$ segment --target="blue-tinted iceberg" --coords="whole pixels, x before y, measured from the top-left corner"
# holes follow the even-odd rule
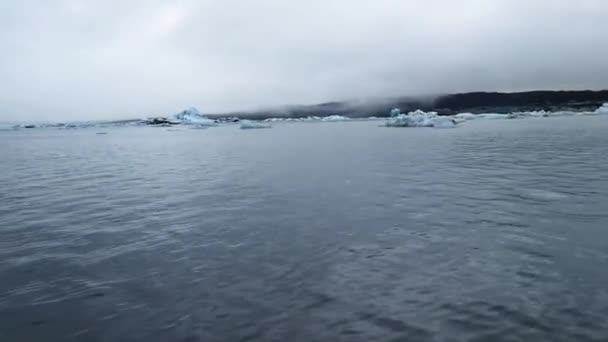
[[[200,126],[215,126],[216,124],[215,120],[210,119],[203,116],[194,106],[190,108],[185,110],[181,112],[174,115],[175,120],[176,120],[183,124],[188,124]]]

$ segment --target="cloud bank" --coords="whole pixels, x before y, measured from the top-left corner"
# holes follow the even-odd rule
[[[193,105],[205,112],[218,112],[292,104],[304,104],[346,99],[364,99],[405,95],[422,95],[483,90],[516,91],[539,89],[608,89],[608,65],[605,61],[608,50],[608,2],[601,0],[460,0],[311,0],[303,1],[263,0],[133,0],[129,1],[107,0],[11,0],[0,3],[0,121],[37,120],[107,119],[167,114]]]

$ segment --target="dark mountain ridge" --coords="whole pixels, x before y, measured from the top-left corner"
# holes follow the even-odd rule
[[[475,92],[444,95],[429,97],[401,97],[384,100],[364,102],[330,102],[312,105],[289,106],[277,109],[238,112],[207,115],[212,118],[229,117],[246,117],[252,119],[262,119],[272,117],[278,117],[295,118],[311,116],[318,116],[341,115],[353,118],[368,117],[387,117],[392,108],[400,108],[402,112],[413,111],[417,109],[437,112],[441,115],[450,115],[460,113],[507,113],[525,111],[594,111],[608,101],[608,90],[595,91],[584,90],[582,91],[533,91],[508,93],[498,92]]]

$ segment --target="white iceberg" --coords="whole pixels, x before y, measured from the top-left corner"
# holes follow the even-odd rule
[[[321,121],[328,122],[333,122],[344,121],[351,120],[348,118],[343,116],[337,115],[332,115],[330,116],[329,116],[321,118]]]
[[[543,110],[539,111],[534,111],[514,112],[506,114],[506,118],[509,119],[532,118],[545,117],[548,117],[557,114],[557,112],[547,112]]]
[[[243,129],[261,129],[270,128],[272,127],[269,123],[256,121],[246,120],[242,120],[241,123],[240,128]]]
[[[604,104],[593,113],[597,114],[608,114],[608,103],[604,103]]]
[[[268,118],[263,121],[267,122],[276,122],[285,121],[285,118],[275,117],[271,118]]]
[[[450,117],[444,116],[440,116],[435,112],[426,112],[419,110],[405,114],[401,113],[399,109],[393,109],[391,112],[391,117],[387,120],[386,125],[388,127],[424,127],[447,128],[455,127],[455,121]]]
[[[304,118],[300,118],[299,121],[317,121],[321,120],[321,118],[317,116],[308,116]]]

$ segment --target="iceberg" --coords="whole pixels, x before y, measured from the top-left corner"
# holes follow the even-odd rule
[[[308,116],[304,118],[300,118],[299,121],[317,121],[321,120],[321,118],[317,116]]]
[[[543,110],[539,111],[516,112],[508,114],[507,113],[507,118],[544,118],[554,116],[571,116],[576,114],[577,113],[567,111],[563,111],[551,112]]]
[[[243,129],[262,129],[269,128],[273,127],[269,124],[270,123],[247,120],[242,120],[241,123],[240,128]]]
[[[321,118],[321,121],[328,122],[333,122],[344,121],[351,120],[348,118],[343,116],[337,115],[332,115],[325,117]]]
[[[276,122],[285,121],[285,119],[284,118],[280,118],[276,117],[274,118],[268,118],[263,121],[268,122]]]
[[[487,113],[485,114],[478,114],[478,117],[484,119],[493,119],[491,120],[498,119],[506,119],[508,115],[504,114],[491,113]]]
[[[451,128],[455,127],[455,121],[453,118],[445,116],[440,116],[435,112],[426,112],[419,110],[405,114],[401,113],[399,109],[393,109],[390,114],[391,116],[386,123],[386,127],[424,127],[447,128]]]
[[[604,103],[602,106],[597,109],[594,113],[597,114],[608,114],[608,103]]]
[[[453,116],[457,119],[468,120],[472,120],[477,118],[478,116],[474,114],[470,113],[460,113]]]
[[[540,117],[547,114],[547,113],[543,111],[541,112],[513,112],[506,114],[505,113],[505,118],[508,119],[520,119],[532,117]]]
[[[173,116],[176,120],[183,124],[190,124],[200,126],[215,126],[216,124],[215,120],[209,119],[205,117],[194,107],[191,107],[178,113]]]

